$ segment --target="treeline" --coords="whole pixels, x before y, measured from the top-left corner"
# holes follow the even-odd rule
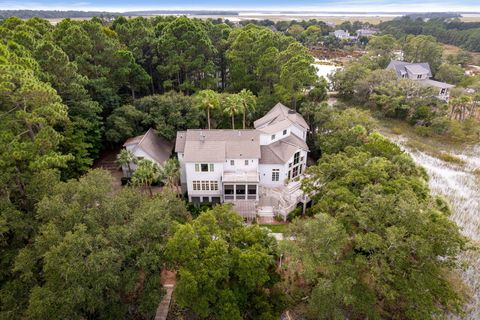
[[[457,19],[452,20],[441,18],[433,18],[426,21],[420,18],[414,19],[407,16],[400,19],[396,19],[379,24],[380,29],[385,33],[391,34],[397,38],[407,37],[407,35],[430,35],[436,37],[438,41],[448,44],[459,46],[467,50],[478,52],[480,52],[480,23],[476,22],[463,22]]]
[[[74,18],[81,18],[104,17],[111,17],[120,16],[121,13],[110,12],[100,11],[80,11],[70,10],[66,11],[54,10],[27,10],[24,9],[20,10],[0,10],[0,19],[6,19],[10,17],[17,17],[23,19],[27,19],[36,17],[44,19],[51,19]]]
[[[94,17],[107,18],[111,18],[120,16],[129,17],[163,15],[189,15],[189,14],[210,16],[211,15],[227,15],[231,16],[238,15],[238,12],[232,11],[220,11],[198,10],[154,10],[119,12],[95,11],[86,11],[68,10],[64,11],[58,10],[32,10],[23,9],[19,10],[0,10],[0,20],[9,18],[10,17],[17,17],[23,19],[35,18],[48,19],[80,18],[90,18]]]
[[[352,41],[341,40],[330,34],[336,30],[345,30],[354,35],[358,29],[376,27],[368,22],[354,21],[345,21],[337,25],[328,24],[323,21],[315,19],[303,20],[299,21],[295,20],[284,21],[286,20],[274,21],[266,19],[263,20],[243,20],[239,23],[243,25],[253,24],[266,27],[284,34],[293,37],[305,45],[309,47],[323,46],[332,49],[342,48],[348,45],[355,45]],[[355,44],[362,46],[368,42],[368,38],[362,38],[361,41]]]

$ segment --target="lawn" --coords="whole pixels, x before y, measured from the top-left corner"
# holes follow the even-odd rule
[[[266,227],[270,229],[273,233],[283,233],[286,231],[288,224],[262,224],[261,227]]]

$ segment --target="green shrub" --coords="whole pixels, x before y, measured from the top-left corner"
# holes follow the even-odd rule
[[[415,126],[415,133],[419,135],[420,136],[424,137],[428,137],[432,136],[432,129],[430,127],[422,126]]]
[[[297,217],[301,216],[302,214],[302,208],[300,207],[298,207],[293,210],[287,215],[287,221],[291,222],[292,221]]]

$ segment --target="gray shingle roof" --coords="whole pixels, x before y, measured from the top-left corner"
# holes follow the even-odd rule
[[[429,79],[424,79],[426,80],[422,80],[418,81],[418,83],[426,86],[431,86],[439,88],[446,88],[446,89],[455,87],[456,86],[447,83],[441,82],[435,80]]]
[[[169,159],[172,153],[173,148],[173,144],[162,137],[156,134],[154,130],[151,128],[143,135],[142,135],[128,139],[123,145],[124,147],[128,145],[137,145],[132,149],[140,148],[159,164],[163,164],[167,160]]]
[[[259,132],[255,130],[197,130],[189,130],[177,133],[176,152],[184,152],[184,161],[189,162],[204,161],[217,162],[222,162],[226,159],[256,159],[260,158],[260,153]]]
[[[259,163],[262,164],[283,164],[287,162],[294,154],[299,148],[308,151],[308,147],[304,141],[295,135],[292,133],[285,138],[273,143],[269,145],[265,145],[261,146],[261,157]]]
[[[406,65],[405,68],[406,69],[412,73],[415,74],[431,74],[430,69],[423,66],[419,64],[413,64],[409,65]]]
[[[406,73],[407,71],[407,67],[411,73],[420,74],[428,73],[428,76],[431,77],[432,75],[430,67],[428,63],[410,63],[402,61],[392,60],[387,67],[387,69],[392,69],[396,71],[398,77],[401,77],[402,73]]]
[[[259,119],[254,122],[254,127],[259,130],[266,133],[271,133],[280,131],[286,128],[292,124],[296,124],[298,126],[307,130],[310,129],[308,125],[300,114],[293,110],[287,107],[280,103],[277,103],[265,116]]]

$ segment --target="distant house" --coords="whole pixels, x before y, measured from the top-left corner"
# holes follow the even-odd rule
[[[342,40],[348,40],[355,39],[355,37],[350,35],[350,33],[348,31],[344,30],[336,30],[331,34],[334,36]]]
[[[247,220],[252,220],[258,215],[267,219],[271,219],[278,214],[284,219],[300,203],[305,203],[307,199],[300,187],[300,179],[306,167],[308,148],[305,141],[309,127],[301,115],[278,102],[264,117],[253,122],[255,129],[239,130],[220,129],[216,130],[203,130],[193,129],[177,132],[175,149],[181,166],[181,182],[183,190],[188,192],[188,200],[194,203],[232,203],[237,211]]]
[[[161,166],[169,159],[172,154],[173,148],[173,144],[157,134],[151,127],[145,134],[128,139],[122,146],[129,150],[136,156],[138,160],[147,159]],[[127,166],[121,167],[125,177],[128,176],[129,172]],[[130,167],[133,172],[136,168],[135,164],[131,163]]]
[[[455,86],[453,85],[431,79],[432,75],[430,67],[428,63],[410,63],[402,61],[392,60],[387,67],[387,68],[395,71],[397,75],[398,79],[408,79],[416,81],[420,84],[426,86],[433,87],[438,89],[438,98],[447,102],[449,98],[449,90]]]
[[[378,33],[378,30],[374,29],[359,29],[356,31],[357,37],[369,37],[374,35]]]

